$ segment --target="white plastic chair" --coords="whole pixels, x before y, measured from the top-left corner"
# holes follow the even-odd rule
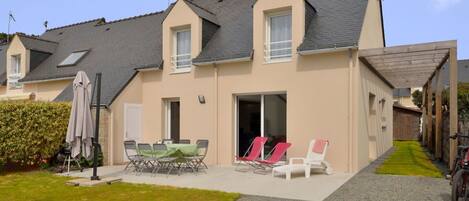
[[[272,173],[274,177],[276,173],[281,173],[286,175],[286,179],[289,180],[291,177],[291,172],[296,171],[304,170],[306,179],[310,177],[311,169],[319,169],[323,170],[325,174],[330,175],[333,171],[329,163],[325,161],[325,157],[327,152],[327,149],[330,145],[328,141],[325,145],[321,153],[317,153],[313,151],[316,142],[316,138],[310,142],[306,158],[290,158],[289,164],[283,166],[275,167]],[[301,163],[293,163],[296,161],[301,161]]]

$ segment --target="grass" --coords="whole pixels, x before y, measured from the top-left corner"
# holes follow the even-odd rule
[[[93,187],[78,187],[68,186],[64,183],[72,178],[66,177],[56,176],[51,173],[43,171],[32,171],[34,172],[18,173],[0,175],[0,200],[17,201],[27,201],[31,200],[40,201],[84,200],[103,201],[130,201],[134,200],[145,201],[155,200],[162,201],[185,200],[198,201],[198,200],[209,201],[230,201],[239,199],[239,194],[233,193],[227,193],[216,191],[210,191],[193,189],[151,185],[123,183],[115,183],[111,185],[104,185]]]
[[[401,175],[418,176],[424,176],[429,177],[442,178],[443,176],[442,172],[433,164],[421,146],[419,142],[415,141],[395,141],[394,143],[395,151],[390,157],[386,159],[382,165],[376,169],[376,173],[381,174]]]

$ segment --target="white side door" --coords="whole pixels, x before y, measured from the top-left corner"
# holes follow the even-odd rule
[[[141,138],[142,128],[142,105],[138,104],[124,104],[124,135],[123,137],[124,141],[129,140],[134,140],[138,142]],[[128,160],[125,154],[125,149],[124,151],[124,161],[128,161]]]

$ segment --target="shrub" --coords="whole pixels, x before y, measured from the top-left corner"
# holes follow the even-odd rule
[[[0,102],[0,168],[2,164],[11,163],[23,166],[38,166],[48,162],[48,160],[56,154],[65,139],[70,111],[70,103],[40,102]]]

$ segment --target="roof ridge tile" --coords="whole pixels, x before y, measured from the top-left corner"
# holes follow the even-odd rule
[[[106,22],[105,21],[105,18],[103,17],[99,18],[98,18],[90,20],[80,22],[67,25],[57,27],[45,30],[47,31],[45,32],[54,31],[52,30],[57,30],[65,28],[67,28],[80,25],[89,23],[97,21],[97,22],[102,21]]]
[[[119,19],[111,21],[102,24],[96,25],[98,26],[102,26],[111,24],[120,22],[125,21],[136,19],[149,16],[161,14],[165,12],[164,10],[162,11],[160,11],[148,13],[140,15],[138,15],[130,17]]]

